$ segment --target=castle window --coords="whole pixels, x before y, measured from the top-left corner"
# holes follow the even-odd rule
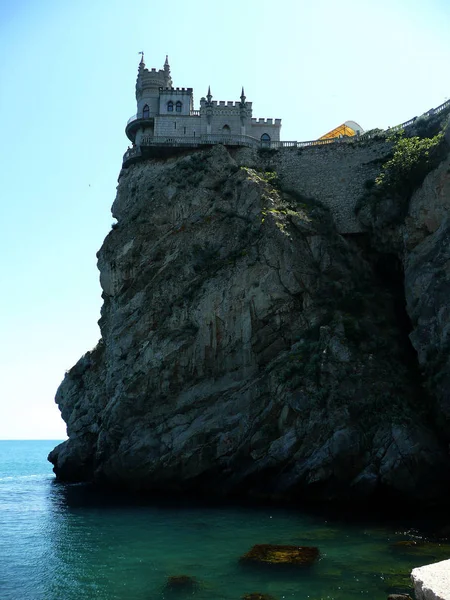
[[[143,118],[145,119],[149,118],[149,106],[146,104],[143,108]]]
[[[174,106],[173,101],[169,101],[167,104],[167,111],[169,112],[173,112],[173,110]]]
[[[182,105],[181,101],[177,101],[176,104],[176,112],[177,112],[181,113],[182,107]]]
[[[223,126],[222,131],[225,134],[229,134],[231,133],[231,129],[230,128],[227,124]]]
[[[264,133],[263,135],[262,133],[261,140],[262,142],[266,142],[267,143],[271,141],[271,140],[270,136],[266,133]]]

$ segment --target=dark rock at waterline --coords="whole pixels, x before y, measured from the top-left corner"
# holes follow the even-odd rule
[[[310,566],[319,558],[320,554],[318,548],[301,546],[285,545],[259,544],[254,546],[244,555],[240,559],[240,564],[254,564],[280,566],[284,565],[305,566]]]
[[[406,594],[390,594],[387,600],[412,600],[412,598],[410,595]]]

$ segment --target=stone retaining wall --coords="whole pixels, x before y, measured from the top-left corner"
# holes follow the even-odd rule
[[[378,175],[381,166],[392,147],[392,142],[370,140],[366,142],[347,143],[310,147],[305,149],[285,148],[278,150],[257,150],[250,148],[239,148],[234,155],[239,164],[269,171],[276,171],[284,188],[294,190],[305,196],[313,198],[321,202],[330,209],[340,233],[357,233],[363,230],[355,215],[355,206],[357,201],[364,192],[366,181],[373,179]]]

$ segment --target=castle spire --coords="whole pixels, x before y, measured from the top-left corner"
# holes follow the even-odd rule
[[[145,52],[141,51],[137,53],[140,54],[141,54],[141,59],[139,65],[140,69],[141,67],[145,67],[144,57],[144,53]]]
[[[167,87],[171,88],[172,86],[172,82],[170,70],[170,67],[168,59],[168,55],[166,55],[166,59],[165,60],[163,70],[164,68],[165,87]]]
[[[207,96],[207,100],[209,104],[211,103],[212,95],[211,96],[210,86],[208,86],[208,92],[206,98]]]
[[[245,103],[246,98],[244,90],[244,87],[242,86],[241,96],[240,97],[241,101],[241,105],[244,105]]]

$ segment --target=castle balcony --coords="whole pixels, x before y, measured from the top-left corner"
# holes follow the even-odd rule
[[[250,136],[242,135],[233,136],[228,134],[220,135],[213,135],[171,137],[167,136],[143,136],[139,145],[129,149],[124,153],[122,166],[125,168],[143,158],[171,156],[187,149],[195,148],[206,147],[218,144],[237,147],[241,146],[252,147],[261,147],[261,141]]]
[[[154,116],[145,116],[145,118],[142,113],[140,114],[136,114],[128,119],[126,127],[125,132],[129,140],[133,142],[135,141],[136,134],[138,130],[142,127],[148,128],[154,126]]]

